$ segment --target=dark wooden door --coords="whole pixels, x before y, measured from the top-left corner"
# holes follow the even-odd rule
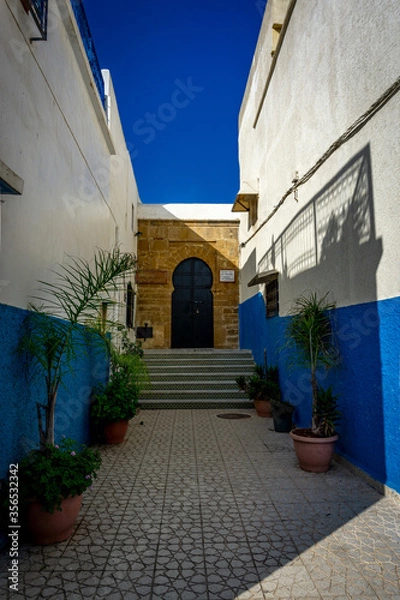
[[[180,263],[176,268],[173,275],[174,290],[172,296],[172,332],[171,347],[176,348],[213,348],[213,297],[211,289],[213,281],[212,272],[205,262],[196,258],[189,258]]]

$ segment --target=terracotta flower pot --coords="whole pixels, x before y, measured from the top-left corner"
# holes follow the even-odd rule
[[[105,424],[103,429],[104,433],[105,440],[107,444],[117,444],[122,443],[124,439],[126,434],[129,422],[128,420],[123,420]]]
[[[269,400],[265,399],[258,399],[253,401],[255,409],[256,409],[257,415],[261,417],[272,418],[271,402]]]
[[[316,473],[325,472],[329,469],[333,456],[335,443],[338,439],[338,435],[325,438],[310,436],[310,429],[303,429],[299,428],[289,432],[293,440],[295,452],[299,462],[299,465],[303,470]]]
[[[79,514],[82,502],[82,495],[71,497],[62,500],[61,506],[61,510],[55,509],[52,514],[44,510],[40,502],[34,500],[29,503],[27,510],[27,526],[33,543],[41,545],[47,545],[63,541],[67,539],[72,535],[77,518]]]

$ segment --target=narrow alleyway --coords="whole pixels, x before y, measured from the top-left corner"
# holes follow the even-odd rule
[[[124,600],[341,600],[400,600],[400,502],[390,497],[383,497],[363,480],[336,463],[327,474],[310,474],[299,470],[289,435],[272,432],[272,420],[260,418],[250,409],[143,410],[131,421],[128,440],[119,446],[102,448],[103,466],[93,489],[87,493],[76,532],[69,541],[49,547],[23,545],[19,554],[20,575],[19,592],[7,593],[8,555],[1,556],[0,597],[65,600],[91,599]],[[234,412],[252,416],[241,420],[221,419],[216,415]]]

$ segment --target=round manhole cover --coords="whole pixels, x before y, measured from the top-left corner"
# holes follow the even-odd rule
[[[233,413],[225,413],[223,414],[218,414],[217,417],[221,419],[238,420],[251,418],[251,415],[247,414]]]

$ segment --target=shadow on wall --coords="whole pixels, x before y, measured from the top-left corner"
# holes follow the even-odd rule
[[[376,239],[370,146],[368,145],[355,155],[294,218],[258,263],[258,273],[276,268],[280,273],[280,297],[291,301],[307,291],[316,291],[321,295],[329,292],[342,308],[338,308],[335,315],[338,341],[343,362],[338,372],[329,374],[326,384],[333,383],[340,400],[343,417],[340,429],[341,438],[338,447],[340,452],[379,481],[386,482],[385,433],[385,420],[384,407],[388,406],[383,397],[381,346],[381,326],[377,301],[376,272],[383,252],[382,239]],[[285,379],[283,387],[287,398],[297,405],[297,422],[301,425],[310,425],[305,422],[310,394],[308,379],[304,375],[288,371],[281,356],[281,371]],[[266,337],[260,342],[266,348],[270,363],[278,361],[288,317],[265,319]],[[290,304],[281,305],[281,310],[290,311]]]
[[[297,215],[275,242],[259,263],[259,270],[265,270],[267,265],[275,265],[267,268],[278,268],[281,273],[280,289],[283,297],[292,298],[298,295],[299,290],[316,289],[315,281],[329,281],[335,297],[341,305],[349,305],[376,300],[376,272],[382,253],[382,244],[380,240],[376,240],[370,151],[369,144],[347,163],[344,167]]]

